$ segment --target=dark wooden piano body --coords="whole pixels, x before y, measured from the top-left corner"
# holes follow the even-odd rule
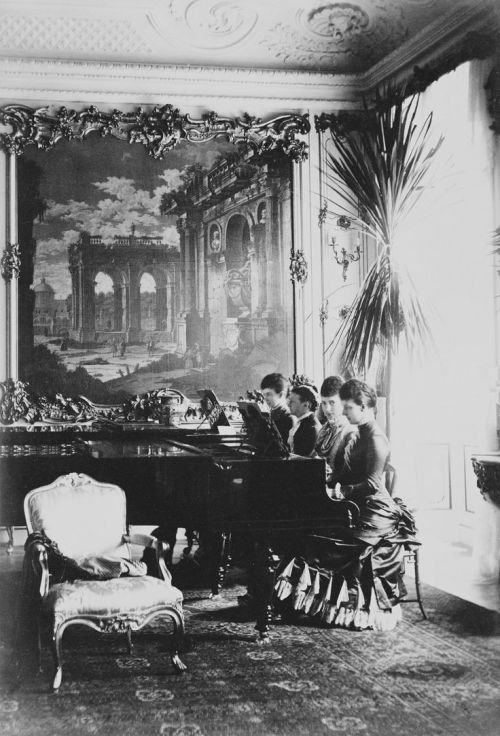
[[[23,500],[27,492],[33,488],[50,483],[60,475],[72,472],[86,473],[97,480],[119,484],[127,495],[128,523],[138,525],[156,525],[173,548],[177,527],[198,529],[216,548],[212,578],[212,592],[217,593],[223,575],[223,548],[231,533],[247,533],[254,542],[254,566],[257,578],[262,581],[262,604],[258,616],[257,628],[264,636],[268,627],[276,558],[272,553],[273,539],[282,532],[289,533],[352,523],[352,508],[349,503],[333,502],[325,495],[325,469],[323,460],[294,456],[287,458],[259,457],[242,436],[227,437],[208,432],[165,428],[156,425],[141,427],[126,426],[108,431],[51,432],[5,431],[0,434],[0,524],[7,526],[24,526]]]

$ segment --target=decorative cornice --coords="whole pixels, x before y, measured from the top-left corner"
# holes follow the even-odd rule
[[[426,65],[438,54],[442,55],[455,46],[467,33],[498,27],[500,22],[493,0],[486,0],[471,7],[457,6],[453,11],[431,23],[363,74],[334,74],[322,71],[307,71],[176,64],[97,62],[0,56],[0,96],[7,100],[34,100],[81,101],[92,103],[98,101],[122,105],[126,103],[138,104],[162,101],[166,97],[176,105],[200,104],[205,107],[211,106],[210,100],[224,100],[218,104],[220,110],[234,111],[240,101],[241,109],[247,107],[248,100],[263,102],[284,102],[285,109],[298,109],[353,106],[361,93],[370,91],[384,80],[407,76],[415,65]]]
[[[9,281],[14,278],[18,278],[19,276],[21,264],[20,253],[20,247],[18,243],[8,244],[4,250],[1,257],[0,266],[1,275],[5,281]]]
[[[346,130],[362,130],[373,110],[386,105],[400,98],[424,91],[431,84],[445,74],[455,69],[461,64],[473,59],[482,59],[491,57],[500,46],[500,32],[494,27],[489,31],[471,31],[456,41],[455,45],[444,53],[434,58],[428,64],[421,66],[415,65],[411,74],[405,79],[394,85],[384,84],[376,91],[370,102],[370,110],[341,110],[336,113],[322,113],[314,118],[316,132],[323,132],[329,129],[341,137]],[[499,95],[497,78],[494,69],[486,85],[489,111],[493,119],[492,129],[497,133],[498,101]],[[387,97],[380,97],[383,93]]]
[[[303,109],[309,102],[320,103],[333,99],[349,100],[358,86],[356,75],[333,75],[321,72],[283,71],[272,69],[255,69],[131,63],[67,61],[25,58],[0,57],[0,98],[18,100],[39,99],[96,101],[145,103],[164,99],[166,95],[178,105],[185,101],[206,106],[210,99],[231,100],[232,110],[235,100],[274,100],[286,101],[286,110],[296,107]]]
[[[192,119],[189,114],[182,116],[177,108],[168,104],[161,107],[144,108],[140,107],[134,112],[125,113],[116,109],[110,112],[103,112],[94,106],[78,111],[62,108],[52,114],[47,107],[36,109],[21,105],[9,105],[0,110],[0,123],[12,129],[9,133],[0,133],[0,148],[11,154],[21,155],[27,145],[34,145],[41,150],[48,150],[61,140],[83,141],[94,131],[103,137],[109,135],[133,143],[142,143],[153,158],[160,159],[182,139],[194,142],[205,142],[221,136],[246,150],[253,150],[259,155],[279,151],[298,163],[307,157],[305,141],[296,138],[309,132],[310,126],[307,115],[282,115],[265,122],[258,118],[245,114],[242,118],[219,117],[215,112],[206,113],[199,119]]]

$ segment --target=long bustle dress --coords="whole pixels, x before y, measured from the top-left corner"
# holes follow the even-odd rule
[[[401,618],[401,611],[398,601],[407,593],[402,582],[404,543],[414,537],[415,529],[413,518],[400,499],[392,499],[385,487],[384,472],[389,455],[389,442],[374,420],[359,426],[342,453],[337,454],[334,463],[332,482],[347,487],[346,498],[355,502],[360,508],[360,517],[355,529],[308,536],[299,554],[285,561],[278,576],[275,589],[279,607],[316,616],[329,624],[357,630],[370,629],[387,630],[393,628]]]

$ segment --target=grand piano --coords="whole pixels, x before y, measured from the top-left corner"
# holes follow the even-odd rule
[[[124,423],[103,427],[65,428],[47,427],[55,431],[38,431],[33,427],[4,427],[0,432],[0,524],[4,526],[24,526],[23,500],[30,489],[50,483],[60,475],[72,472],[85,473],[100,481],[115,483],[124,489],[127,499],[128,523],[134,525],[156,525],[158,534],[173,548],[178,527],[198,530],[211,552],[210,575],[212,594],[218,594],[229,558],[227,551],[231,535],[244,536],[251,541],[248,563],[257,582],[258,600],[256,627],[261,638],[266,638],[271,618],[271,604],[277,558],[273,550],[280,540],[302,532],[355,524],[356,507],[348,502],[333,502],[325,494],[325,468],[323,460],[291,456],[283,457],[281,452],[254,433],[253,438],[241,433],[220,434],[213,429],[195,430],[191,427],[168,427],[153,423]]]

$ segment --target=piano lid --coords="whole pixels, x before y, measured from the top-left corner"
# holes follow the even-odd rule
[[[84,453],[94,458],[138,458],[167,457],[171,458],[176,457],[193,457],[198,454],[195,448],[173,442],[169,442],[165,440],[156,439],[152,438],[128,440],[93,440],[89,439],[77,441]]]

